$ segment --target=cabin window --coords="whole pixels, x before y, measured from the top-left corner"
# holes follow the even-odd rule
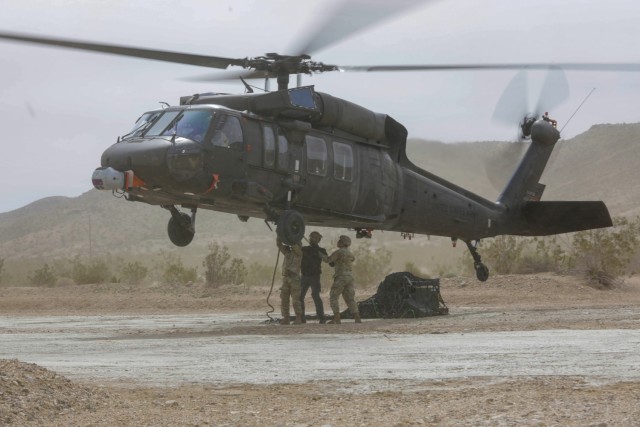
[[[278,132],[278,153],[277,157],[278,157],[277,163],[278,169],[283,171],[287,171],[289,166],[289,156],[288,145],[289,147],[288,141],[285,135],[284,135],[280,129]]]
[[[325,141],[321,138],[307,135],[305,139],[306,145],[306,150],[307,172],[310,174],[324,176],[326,175],[327,161],[327,150]]]
[[[243,138],[242,129],[238,117],[222,114],[216,126],[216,130],[214,133],[212,141],[213,145],[218,147],[229,148],[240,151],[243,151]]]
[[[333,143],[334,171],[334,178],[343,181],[352,181],[353,177],[353,153],[350,145],[334,141]]]
[[[263,166],[271,168],[274,167],[276,158],[276,149],[274,131],[272,126],[267,124],[263,123],[262,127],[263,139]]]
[[[179,111],[170,111],[164,112],[151,128],[145,133],[145,136],[158,136],[162,134],[169,129],[175,119],[182,111],[178,110]]]

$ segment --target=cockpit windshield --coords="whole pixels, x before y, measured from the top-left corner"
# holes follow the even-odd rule
[[[160,110],[155,112],[148,112],[143,114],[136,122],[133,128],[128,133],[123,136],[123,138],[126,138],[140,136],[153,120],[161,114]]]
[[[207,132],[213,116],[213,112],[208,110],[179,110],[177,111],[165,111],[151,127],[145,132],[144,136],[173,136],[186,138],[201,143],[203,142]]]

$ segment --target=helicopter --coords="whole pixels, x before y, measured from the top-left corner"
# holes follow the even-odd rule
[[[487,200],[414,164],[406,155],[407,128],[390,116],[300,84],[300,75],[342,71],[367,72],[388,71],[552,69],[640,71],[640,64],[555,63],[503,64],[457,64],[342,66],[313,61],[310,53],[337,41],[363,26],[333,32],[342,21],[329,19],[313,33],[290,55],[271,53],[251,58],[214,57],[0,31],[0,39],[222,69],[239,66],[243,71],[223,77],[240,79],[246,89],[244,94],[202,93],[182,96],[178,104],[143,112],[131,129],[103,152],[99,167],[92,173],[92,184],[96,189],[110,191],[132,202],[140,202],[166,209],[170,215],[167,227],[168,239],[179,248],[189,245],[194,238],[197,210],[204,209],[237,215],[242,222],[255,217],[276,225],[277,236],[286,244],[294,244],[304,238],[306,225],[353,229],[357,238],[371,238],[373,230],[449,237],[464,242],[471,253],[478,281],[486,281],[490,274],[478,251],[479,240],[500,235],[543,236],[612,226],[612,220],[603,201],[540,201],[545,187],[539,180],[561,134],[553,123],[536,114],[522,116],[522,134],[532,142],[496,201]],[[277,79],[277,90],[257,92],[245,81],[256,78]],[[297,87],[290,87],[290,76],[298,76]]]

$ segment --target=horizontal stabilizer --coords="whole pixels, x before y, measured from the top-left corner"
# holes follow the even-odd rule
[[[542,202],[525,202],[522,206],[522,215],[524,220],[513,234],[526,236],[551,235],[612,226],[612,221],[606,205],[601,201],[546,201]]]

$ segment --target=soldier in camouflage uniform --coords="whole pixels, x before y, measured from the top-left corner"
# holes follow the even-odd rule
[[[335,267],[334,282],[330,290],[330,305],[334,315],[334,319],[328,323],[341,324],[339,304],[339,298],[341,294],[354,318],[356,323],[361,323],[361,319],[358,311],[358,307],[355,298],[355,292],[352,274],[352,265],[355,260],[355,258],[349,249],[352,240],[347,236],[343,235],[339,238],[337,245],[339,249],[334,252],[324,260],[334,267]]]
[[[292,303],[296,317],[293,324],[298,324],[302,323],[301,317],[302,309],[300,299],[301,291],[300,276],[302,256],[302,248],[299,242],[291,246],[285,245],[277,238],[277,247],[284,256],[282,267],[283,282],[280,290],[281,296],[281,309],[282,319],[281,324],[286,325],[290,324],[290,302]]]

